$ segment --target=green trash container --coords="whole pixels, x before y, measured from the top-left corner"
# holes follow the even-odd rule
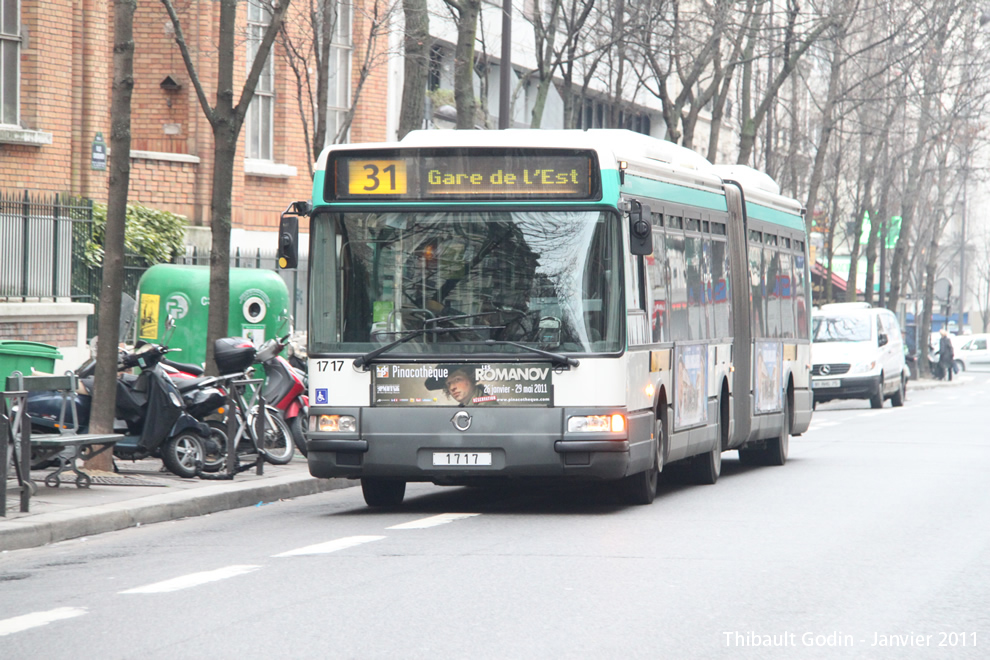
[[[139,317],[137,339],[155,343],[161,342],[166,334],[165,321],[171,315],[175,320],[175,326],[169,338],[169,347],[183,351],[168,356],[175,361],[202,365],[205,361],[209,297],[209,266],[158,264],[148,269],[139,280]],[[259,347],[266,339],[286,333],[288,329],[288,290],[280,275],[274,271],[252,268],[231,268],[229,275],[229,316],[227,336],[250,338]],[[257,377],[263,377],[263,370],[259,365]]]
[[[55,346],[37,342],[20,340],[0,340],[0,389],[5,388],[7,379],[13,372],[18,371],[26,376],[30,376],[33,368],[40,372],[53,373],[55,361],[64,358]]]

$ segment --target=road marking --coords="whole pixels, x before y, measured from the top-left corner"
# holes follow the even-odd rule
[[[332,541],[308,546],[274,555],[272,557],[288,557],[295,556],[325,554],[357,546],[366,543],[387,538],[384,536],[353,536],[351,537],[346,537]]]
[[[253,572],[262,567],[255,565],[234,565],[215,570],[195,573],[156,583],[119,592],[121,594],[143,594],[172,592]]]
[[[827,422],[813,422],[809,429],[810,430],[816,430],[830,427],[839,425],[839,422],[833,421],[829,421]]]
[[[41,626],[60,620],[76,617],[88,613],[85,608],[64,607],[42,612],[37,612],[0,621],[0,636],[3,636]]]
[[[427,528],[449,523],[456,520],[477,516],[477,513],[448,513],[446,514],[441,514],[418,520],[395,525],[387,528],[400,530],[411,529],[420,529]]]

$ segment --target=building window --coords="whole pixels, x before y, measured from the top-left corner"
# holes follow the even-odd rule
[[[348,130],[337,136],[346,120],[346,116],[350,106],[352,42],[352,6],[349,0],[342,0],[336,4],[335,23],[332,27],[330,60],[327,64],[329,71],[327,109],[327,123],[326,140],[327,144],[348,142]]]
[[[11,125],[19,125],[19,91],[20,31],[19,0],[0,0],[0,124]]]
[[[272,52],[270,53],[258,81],[252,101],[247,114],[247,158],[273,161],[273,139],[274,91],[273,62]],[[247,64],[249,72],[266,30],[271,21],[271,14],[268,4],[259,0],[249,0],[247,7]]]

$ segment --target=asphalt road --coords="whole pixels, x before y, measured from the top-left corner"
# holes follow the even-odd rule
[[[653,506],[627,507],[601,487],[473,489],[410,485],[403,508],[381,513],[366,508],[357,488],[0,554],[0,658],[457,658],[990,658],[990,373],[968,372],[960,385],[911,393],[905,408],[871,410],[866,402],[835,402],[819,406],[810,432],[791,441],[791,458],[785,467],[745,468],[728,452],[718,485],[705,487],[664,484]]]

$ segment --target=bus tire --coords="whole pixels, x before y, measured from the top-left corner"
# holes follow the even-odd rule
[[[650,505],[656,497],[660,473],[663,467],[663,427],[662,420],[657,416],[654,426],[654,436],[656,440],[654,447],[654,461],[651,469],[623,478],[619,483],[623,498],[628,503],[634,505]]]
[[[783,422],[778,437],[766,440],[766,448],[762,451],[763,464],[773,466],[781,466],[785,464],[788,456],[789,448],[789,440],[791,428],[789,397],[785,395],[783,406]]]
[[[720,476],[722,447],[722,417],[719,413],[716,431],[716,440],[713,449],[707,453],[695,456],[690,463],[692,482],[699,485],[714,485]]]
[[[403,501],[406,485],[406,481],[375,478],[362,478],[361,483],[363,496],[367,505],[373,507],[396,507]]]

